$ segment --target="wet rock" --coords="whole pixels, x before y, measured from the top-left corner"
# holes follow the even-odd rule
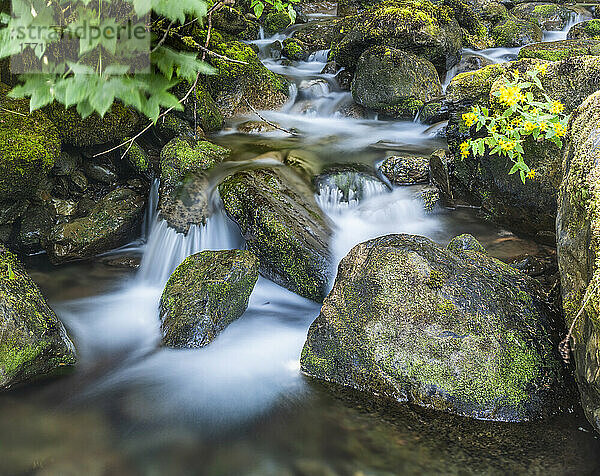
[[[162,345],[179,348],[202,347],[207,345],[230,324],[241,316],[247,307],[250,295],[258,278],[258,260],[250,251],[228,250],[226,251],[205,251],[186,258],[177,268],[168,280],[161,299],[160,306],[161,329],[163,336]]]
[[[473,54],[474,55],[466,55],[462,57],[459,63],[455,66],[453,70],[458,74],[465,72],[478,70],[493,63],[492,61],[482,56],[477,55]]]
[[[387,1],[379,3],[362,13],[347,17],[338,24],[338,35],[341,39],[332,46],[331,58],[339,65],[353,70],[363,52],[373,46],[379,45],[404,50],[428,60],[442,73],[458,62],[462,45],[462,30],[453,15],[453,10],[448,6],[423,0],[407,0],[401,2]]]
[[[54,103],[43,110],[55,125],[64,141],[68,144],[79,147],[93,146],[120,142],[133,135],[144,125],[142,118],[135,110],[115,102],[102,119],[98,114],[93,114],[85,119],[81,118],[74,107],[66,109],[58,103]]]
[[[150,158],[147,152],[137,141],[134,141],[128,146],[129,148],[125,154],[125,158],[133,170],[137,173],[142,174],[148,171],[151,165]]]
[[[269,13],[264,17],[263,21],[263,25],[265,32],[269,35],[273,35],[279,32],[284,30],[293,24],[286,10],[280,11],[273,11]]]
[[[196,138],[203,137],[205,132],[214,132],[222,129],[224,122],[223,114],[219,106],[215,100],[215,94],[219,93],[220,89],[215,89],[214,93],[205,81],[199,80],[193,92],[184,103],[184,110],[181,116],[187,123],[187,124],[177,120],[175,118],[166,120],[161,127],[171,129],[170,133],[163,129],[166,141],[169,134],[172,138],[180,136],[185,136],[191,138]],[[178,98],[183,98],[190,89],[191,85],[184,81],[174,89],[174,93]]]
[[[385,159],[379,168],[380,172],[389,179],[392,184],[399,185],[410,185],[422,183],[427,183],[429,180],[429,158],[417,156],[392,156]]]
[[[592,19],[578,23],[570,28],[567,35],[567,39],[577,40],[588,39],[600,39],[600,20],[596,19]]]
[[[294,149],[289,151],[283,162],[292,168],[309,183],[312,183],[313,178],[321,172],[323,164],[321,159],[314,153],[309,151],[297,149]]]
[[[378,177],[374,173],[364,172],[357,170],[336,170],[323,173],[314,179],[320,205],[324,210],[335,213],[339,211],[339,204],[346,204],[353,206],[364,200],[376,195],[390,191],[389,187]]]
[[[266,132],[273,132],[277,130],[277,128],[270,124],[264,121],[247,121],[240,124],[237,128],[237,130],[242,133],[249,134],[258,134]]]
[[[369,112],[365,107],[355,103],[356,102],[351,102],[340,106],[336,113],[343,117],[355,119],[369,119]]]
[[[450,164],[452,164],[452,159],[449,155],[448,151],[441,149],[431,154],[429,158],[429,176],[431,183],[437,187],[447,201],[453,200],[453,196],[450,178]]]
[[[175,114],[171,113],[159,119],[154,129],[157,135],[160,139],[162,143],[166,143],[177,137],[184,137],[193,138],[196,134],[189,121]],[[193,115],[192,111],[190,111],[190,115]]]
[[[487,253],[486,249],[477,240],[473,235],[469,234],[463,234],[452,238],[447,246],[448,251],[455,253],[459,253],[463,251],[471,251],[479,253],[486,255]]]
[[[367,50],[363,53],[358,62],[352,86],[352,94],[355,101],[365,107],[391,117],[413,119],[423,104],[440,95],[442,91],[438,74],[433,64],[426,60],[410,53],[392,48],[378,46]]]
[[[83,192],[87,189],[88,185],[88,180],[84,173],[79,170],[75,170],[70,176],[71,182],[77,191]]]
[[[228,216],[238,224],[246,241],[247,248],[259,258],[261,274],[278,284],[304,297],[317,301],[322,300],[326,292],[330,271],[330,255],[328,244],[332,232],[329,222],[316,203],[310,186],[289,167],[281,166],[270,169],[256,169],[239,172],[229,177],[218,187]]]
[[[492,30],[491,34],[495,41],[496,47],[514,47],[523,46],[528,44],[542,41],[543,37],[543,33],[539,26],[532,22],[516,18],[510,18],[495,26]]]
[[[55,176],[67,176],[72,174],[78,167],[81,160],[79,154],[69,151],[62,151],[58,157],[56,158],[52,172]]]
[[[598,261],[600,245],[600,218],[598,205],[600,198],[600,168],[598,160],[598,150],[600,123],[600,93],[594,93],[573,113],[563,160],[563,179],[560,190],[557,224],[557,238],[558,261],[560,272],[563,308],[567,326],[571,326],[576,318],[571,342],[576,370],[576,376],[581,396],[581,402],[587,417],[596,430],[600,432],[600,329],[598,325],[600,308],[600,265]]]
[[[511,14],[520,19],[530,21],[535,23],[542,29],[548,31],[561,31],[566,27],[574,13],[574,12],[565,6],[554,3],[531,2],[533,3],[521,3],[511,10]]]
[[[166,220],[170,226],[180,233],[187,233],[191,225],[202,225],[210,214],[210,207],[209,184],[206,172],[224,160],[229,154],[229,150],[206,141],[195,141],[184,138],[176,138],[171,141],[162,149],[160,158],[161,176],[158,207],[162,218]]]
[[[0,389],[7,389],[24,382],[63,372],[75,364],[76,359],[74,347],[68,336],[62,323],[48,305],[37,286],[31,279],[23,266],[14,255],[0,245]]]
[[[106,265],[111,267],[127,269],[138,269],[141,262],[141,258],[137,256],[119,256],[115,257],[108,257],[102,262]]]
[[[37,253],[43,249],[42,242],[49,232],[52,226],[56,224],[57,215],[52,206],[47,203],[36,203],[31,205],[23,215],[20,226],[18,236],[16,242],[16,246],[20,252],[27,253]]]
[[[145,196],[137,193],[127,187],[120,187],[109,193],[97,202],[95,206],[87,216],[54,226],[43,243],[51,261],[56,264],[81,259],[88,259],[96,255],[125,244],[130,240],[134,238],[139,229],[143,216],[145,201]]]
[[[523,421],[550,415],[556,411],[564,386],[556,350],[557,329],[556,316],[549,307],[537,283],[525,275],[499,261],[475,251],[465,250],[450,251],[423,237],[407,235],[390,235],[356,245],[340,264],[334,286],[324,303],[319,316],[310,327],[301,358],[301,370],[313,377],[389,398],[475,418],[494,420]]]
[[[118,181],[118,177],[112,166],[108,164],[100,164],[94,163],[86,159],[84,162],[83,170],[87,177],[98,182],[108,185],[115,185]]]
[[[298,61],[305,61],[308,59],[309,53],[307,46],[299,40],[294,38],[288,38],[283,41],[282,46],[282,52],[285,57],[291,60]]]
[[[310,100],[312,98],[326,96],[330,91],[330,87],[328,82],[324,79],[318,78],[319,79],[302,80],[298,86],[299,93],[303,96]]]
[[[226,6],[215,11],[212,15],[212,19],[213,27],[223,32],[227,33],[243,40],[252,40],[257,39],[260,27],[258,22],[254,19],[250,19],[238,10],[229,6]]]
[[[532,44],[521,48],[519,52],[519,59],[526,58],[535,58],[550,61],[558,61],[567,59],[578,56],[584,56],[588,55],[595,56],[600,56],[600,41],[591,39],[585,40],[562,40],[550,42],[544,42]]]
[[[311,53],[317,51],[330,49],[335,38],[339,21],[338,19],[325,19],[312,21],[306,24],[294,31],[291,37],[302,42],[304,46],[308,48]]]
[[[561,151],[549,141],[537,144],[526,140],[524,161],[531,167],[536,169],[536,180],[530,180],[524,185],[516,175],[509,175],[510,163],[496,156],[470,157],[455,161],[452,176],[453,186],[456,192],[467,197],[472,203],[482,206],[494,219],[514,232],[529,236],[537,237],[545,243],[552,241],[555,227],[558,188],[561,180],[560,159]],[[567,112],[571,112],[590,94],[600,88],[600,57],[582,56],[555,62],[548,62],[532,59],[525,59],[504,64],[490,65],[478,71],[460,74],[452,80],[446,91],[450,112],[450,119],[447,130],[449,148],[455,157],[460,157],[459,144],[470,137],[471,132],[465,126],[462,120],[462,114],[470,110],[471,104],[490,107],[490,92],[506,80],[508,71],[518,69],[524,78],[527,69],[543,64],[547,64],[546,74],[540,78],[549,96],[563,103]]]

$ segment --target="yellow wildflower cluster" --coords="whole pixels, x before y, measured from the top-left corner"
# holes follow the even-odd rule
[[[510,87],[502,86],[499,91],[500,93],[499,100],[509,106],[513,106],[520,102],[524,102],[525,97],[521,91],[519,85],[509,86]]]
[[[526,177],[529,179],[534,179],[536,174],[536,170],[535,169],[531,169],[527,174]]]
[[[507,152],[513,150],[516,145],[516,142],[511,140],[507,141],[500,139],[498,143],[499,143],[501,150]]]
[[[467,126],[468,127],[470,127],[477,121],[478,117],[475,113],[470,112],[462,115],[463,120]]]
[[[548,127],[548,123],[546,122],[541,122],[539,125],[541,131],[544,132],[546,131]]]
[[[564,111],[564,106],[561,102],[557,101],[553,101],[551,106],[550,111],[553,114],[558,114]]]
[[[547,70],[548,65],[547,63],[542,65],[537,66],[537,70],[541,75],[545,75]]]
[[[468,156],[469,154],[469,146],[468,142],[464,142],[460,144],[460,148],[461,156],[464,158]]]
[[[557,137],[561,137],[565,135],[566,133],[566,128],[560,123],[554,123],[553,125],[555,134]]]
[[[524,128],[526,132],[531,132],[536,129],[536,125],[529,121],[526,121],[524,124]]]

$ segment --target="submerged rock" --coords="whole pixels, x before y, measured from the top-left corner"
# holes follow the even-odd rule
[[[399,185],[409,185],[429,182],[429,158],[416,156],[392,156],[385,159],[379,169],[383,175],[389,179],[392,184]]]
[[[177,348],[202,347],[207,345],[230,324],[241,316],[247,307],[250,295],[258,278],[258,260],[250,251],[228,250],[226,251],[204,251],[186,258],[176,269],[168,280],[160,301],[160,314],[163,345]]]
[[[556,411],[563,381],[555,345],[557,340],[556,315],[549,307],[537,283],[527,276],[499,261],[478,252],[456,248],[450,251],[423,237],[406,235],[389,235],[356,245],[340,263],[334,287],[325,300],[319,316],[310,327],[301,358],[301,370],[313,377],[374,394],[475,418],[494,420],[521,421],[549,415]]]
[[[24,382],[64,371],[75,364],[76,359],[74,347],[68,336],[62,323],[48,305],[37,286],[31,279],[23,266],[14,255],[0,245],[0,389],[7,389]]]
[[[563,159],[563,181],[560,188],[557,228],[557,245],[563,306],[567,326],[571,326],[576,318],[571,342],[576,370],[575,374],[580,389],[582,405],[591,424],[600,432],[600,286],[600,264],[598,260],[600,253],[600,158],[598,145],[600,138],[600,92],[592,95],[573,113],[568,134],[568,141]]]
[[[290,168],[282,165],[271,169],[258,169],[242,171],[227,178],[218,188],[228,216],[238,224],[249,248],[259,258],[261,274],[278,284],[304,297],[320,302],[326,293],[330,271],[330,253],[327,246],[332,232],[329,222],[316,203],[310,186]]]
[[[550,141],[535,143],[529,140],[524,143],[525,154],[524,160],[532,168],[536,169],[535,179],[523,184],[517,174],[509,175],[511,164],[508,159],[487,155],[475,158],[471,156],[454,162],[453,183],[456,190],[464,194],[475,204],[479,204],[498,221],[515,232],[535,237],[541,241],[552,243],[554,238],[558,188],[561,180],[560,161],[561,151]],[[566,112],[570,112],[590,94],[600,88],[600,57],[582,56],[555,62],[548,62],[532,59],[525,59],[504,64],[494,64],[477,71],[460,74],[453,79],[447,89],[447,99],[450,111],[450,118],[447,130],[447,136],[450,149],[455,157],[460,157],[459,144],[470,137],[472,132],[463,124],[462,114],[470,110],[471,105],[491,106],[491,91],[507,80],[509,71],[517,69],[524,78],[526,70],[547,63],[547,69],[541,80],[550,98],[564,103]]]
[[[50,231],[48,236],[44,238],[43,243],[51,261],[56,264],[74,260],[87,259],[125,244],[136,236],[142,220],[146,198],[137,192],[127,187],[119,187],[101,198],[87,216],[54,226]]]
[[[166,220],[170,226],[180,233],[187,233],[190,226],[203,224],[210,213],[210,207],[209,184],[206,172],[224,160],[229,154],[229,150],[205,140],[191,140],[184,137],[178,137],[169,142],[162,150],[160,156],[161,180],[158,206],[162,218]]]
[[[441,95],[442,90],[438,74],[432,63],[413,54],[400,50],[383,46],[376,46],[365,51],[359,59],[351,88],[354,100],[359,104],[367,108],[392,117],[411,119],[415,117],[421,107],[427,102]]]

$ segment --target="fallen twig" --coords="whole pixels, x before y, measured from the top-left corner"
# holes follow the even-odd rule
[[[272,122],[268,120],[257,111],[249,102],[246,98],[243,98],[245,103],[253,112],[255,114],[263,121],[267,123],[269,125],[277,129],[287,133],[294,136],[297,136],[298,134],[290,130],[283,128],[275,123]]]

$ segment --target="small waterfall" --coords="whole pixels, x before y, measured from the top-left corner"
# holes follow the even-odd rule
[[[214,212],[206,221],[205,225],[192,225],[187,234],[178,233],[173,229],[157,214],[156,207],[158,200],[158,186],[156,181],[152,188],[149,203],[148,216],[151,216],[152,224],[137,278],[140,283],[151,286],[163,286],[173,271],[186,257],[203,250],[239,249],[243,244],[243,240],[236,225],[227,217],[217,195],[213,208]]]
[[[362,201],[389,191],[388,187],[382,182],[377,179],[355,172],[345,172],[331,175],[318,184],[318,191],[315,198],[319,207],[329,215],[339,214],[346,210],[356,207]]]

